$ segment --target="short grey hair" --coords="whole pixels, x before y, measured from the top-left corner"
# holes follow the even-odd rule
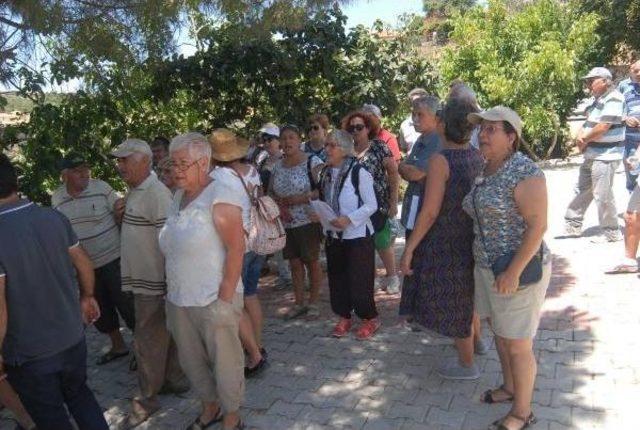
[[[408,93],[408,97],[411,101],[414,97],[420,97],[427,96],[428,92],[423,88],[418,87],[413,89]]]
[[[329,133],[327,139],[335,140],[339,147],[348,155],[354,155],[354,142],[353,138],[351,134],[345,131],[340,129],[336,129]]]
[[[169,153],[171,153],[187,148],[190,155],[196,159],[203,157],[208,160],[211,159],[211,148],[206,137],[202,134],[197,132],[189,132],[175,136],[171,141],[169,147]]]
[[[426,95],[418,98],[412,101],[412,109],[428,109],[431,113],[436,114],[441,107],[441,103],[438,97],[430,95]]]
[[[468,103],[479,107],[476,94],[465,82],[459,80],[452,83],[448,96],[448,99],[456,99],[462,102]]]

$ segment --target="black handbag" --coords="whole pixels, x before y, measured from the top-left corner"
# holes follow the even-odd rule
[[[531,259],[523,270],[519,278],[519,290],[531,284],[539,282],[542,278],[542,268],[543,244]],[[490,267],[495,277],[506,271],[516,253],[512,251],[498,257]],[[480,233],[481,239],[485,252],[488,257],[486,242],[479,214],[476,205],[476,192],[478,185],[473,189],[472,200],[474,210]]]

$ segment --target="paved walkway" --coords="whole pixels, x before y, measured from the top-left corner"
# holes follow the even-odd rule
[[[489,354],[477,359],[483,375],[478,381],[456,382],[442,380],[434,372],[440,362],[456,357],[451,340],[423,332],[415,333],[394,326],[399,297],[378,293],[376,297],[384,327],[373,341],[364,342],[348,339],[336,340],[326,336],[332,327],[327,288],[323,287],[323,312],[320,320],[285,322],[278,317],[292,302],[291,291],[276,291],[270,284],[274,278],[264,278],[261,296],[266,308],[265,344],[269,351],[271,366],[261,377],[248,381],[243,416],[250,429],[354,429],[469,430],[482,429],[507,411],[508,406],[487,406],[478,401],[483,390],[500,384],[500,368],[493,343]],[[577,176],[577,167],[573,165],[546,170],[550,196],[550,226],[547,240],[554,254],[554,272],[535,345],[539,366],[533,408],[540,421],[533,429],[638,429],[637,409],[640,404],[640,311],[640,281],[636,275],[604,276],[601,271],[623,253],[622,243],[593,245],[590,240],[597,232],[594,208],[590,208],[585,238],[558,240],[553,237],[562,233],[562,217]],[[127,362],[121,361],[101,367],[90,365],[89,380],[112,425],[123,419],[136,388],[135,375],[127,370]],[[164,396],[162,401],[165,408],[140,429],[182,429],[198,414],[198,403],[186,397]],[[106,347],[105,339],[90,328],[88,332],[90,351],[89,363],[94,363],[100,349]],[[619,210],[626,206],[623,174],[615,176]],[[5,416],[0,428],[12,428]]]

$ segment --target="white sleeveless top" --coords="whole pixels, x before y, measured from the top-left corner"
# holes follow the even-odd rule
[[[184,193],[183,190],[178,190],[175,195],[164,226],[159,234],[159,242],[161,250],[165,256],[165,262],[167,286],[167,300],[177,306],[193,306],[202,307],[216,301],[226,258],[226,250],[213,223],[212,214],[213,205],[217,203],[228,203],[235,204],[235,196],[231,196],[226,187],[214,180],[191,202],[180,211],[180,202]],[[236,289],[239,294],[243,291],[241,279]]]

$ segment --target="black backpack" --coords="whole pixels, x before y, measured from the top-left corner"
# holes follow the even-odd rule
[[[360,194],[359,185],[359,170],[364,167],[354,159],[350,167],[350,179],[358,200],[358,207],[362,206],[363,201]],[[375,233],[383,230],[386,224],[387,216],[381,212],[377,194],[376,198],[378,209],[370,217]],[[325,166],[322,170],[320,176],[319,184],[323,184],[328,173],[329,166]],[[338,192],[340,194],[344,186],[344,182],[346,181],[346,174],[339,185]],[[324,186],[319,186],[320,199],[324,201]]]

